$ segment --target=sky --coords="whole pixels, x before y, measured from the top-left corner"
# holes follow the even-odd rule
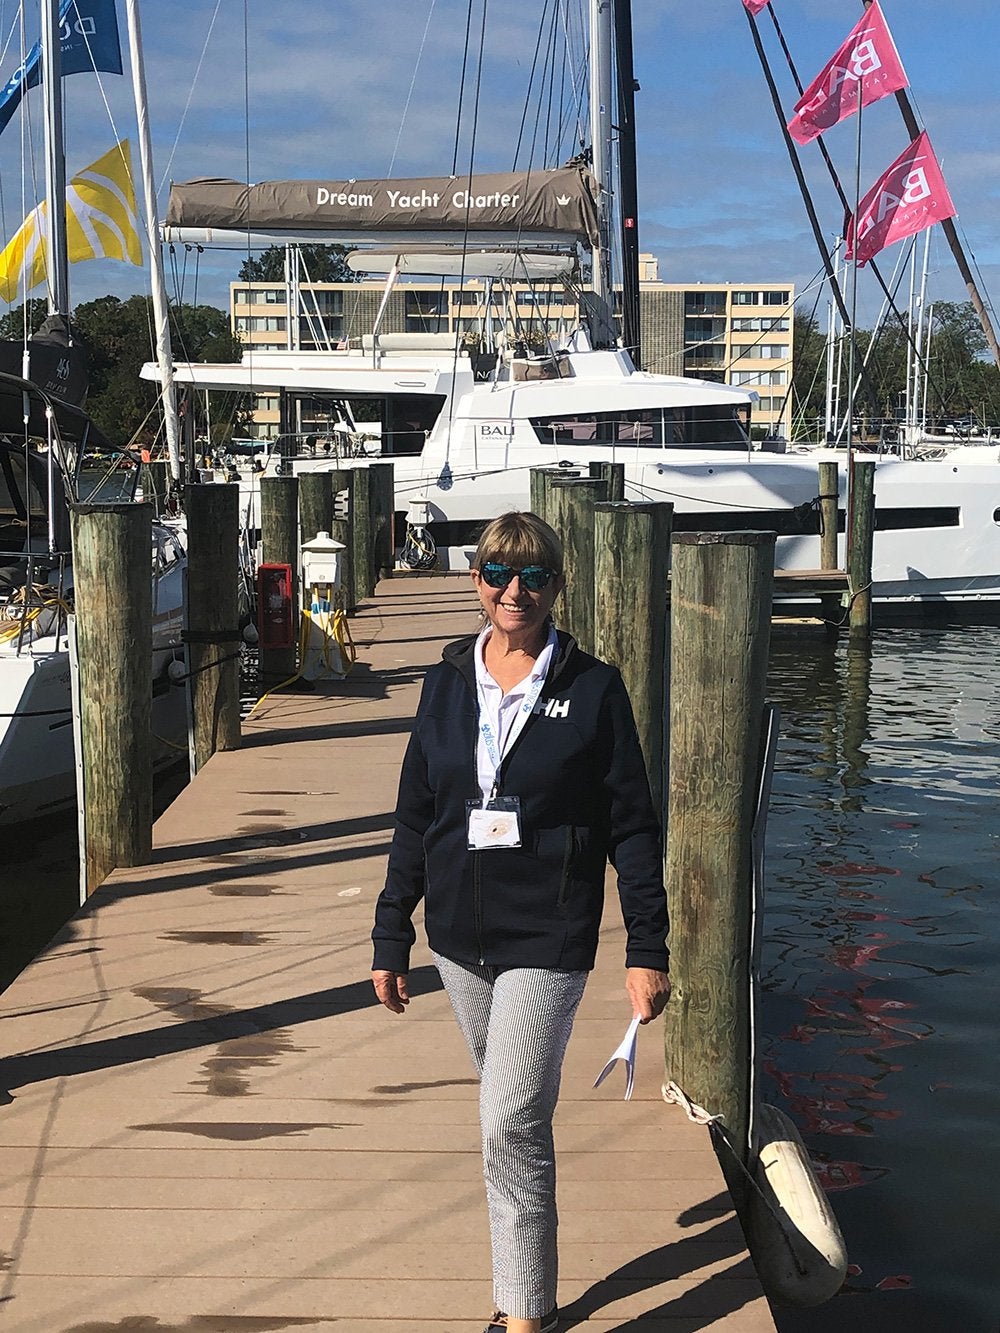
[[[159,208],[165,208],[168,182],[202,176],[332,179],[449,174],[453,164],[467,0],[144,0],[140,8]],[[657,255],[661,280],[679,283],[729,281],[765,286],[794,281],[807,314],[813,305],[820,262],[740,0],[633,0],[641,251]],[[1000,5],[991,0],[883,0],[882,6],[908,75],[917,115],[929,133],[958,211],[957,226],[980,272],[985,295],[1000,302],[1000,75]],[[473,152],[476,171],[511,169],[543,2],[487,0],[484,61]],[[105,153],[119,135],[137,141],[130,79],[79,74],[65,79],[68,176]],[[772,0],[803,83],[810,82],[862,14],[861,0]],[[40,150],[30,161],[23,140],[39,134],[41,90],[33,90],[0,138],[0,215],[6,244],[34,197],[21,181],[43,170]],[[168,255],[170,294],[224,306],[242,256],[233,251]],[[887,98],[864,112],[860,182],[864,192],[909,141],[894,100]],[[72,267],[72,302],[149,290],[145,272],[120,263],[93,261]],[[815,144],[800,151],[829,242],[840,229],[841,213]],[[965,288],[938,227],[931,246],[930,299],[965,300]],[[824,136],[850,197],[855,193],[856,122],[851,119]],[[787,115],[796,95],[766,10],[756,20],[775,71]],[[0,40],[7,45],[0,73],[6,79],[20,59],[14,0],[0,0]],[[859,321],[878,307],[875,282],[863,271],[858,280]],[[460,135],[459,171],[469,171],[473,116],[466,110]],[[878,261],[888,279],[901,246]],[[478,36],[483,0],[475,0],[473,31]],[[37,17],[28,16],[29,41],[37,35]],[[125,44],[124,2],[119,0],[119,22]],[[562,0],[575,13],[581,0]]]

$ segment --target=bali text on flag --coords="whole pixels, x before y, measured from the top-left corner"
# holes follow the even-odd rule
[[[743,0],[743,4],[750,14],[756,15],[762,11],[768,4],[770,0]]]
[[[123,140],[94,163],[72,178],[66,190],[67,252],[70,263],[99,258],[110,258],[142,265],[142,254],[128,140]],[[46,203],[41,203],[34,209],[0,255],[0,298],[10,303],[16,299],[22,286],[25,294],[47,278]]]
[[[786,126],[790,134],[799,144],[806,144],[842,120],[883,97],[907,87],[907,79],[887,24],[878,3],[874,1],[842,45],[795,105],[795,114]]]
[[[860,202],[856,217],[851,219],[847,231],[847,257],[862,266],[887,246],[954,216],[956,211],[927,134],[923,131],[887,170]]]
[[[120,75],[123,71],[114,0],[62,0],[59,12],[61,44],[61,71],[63,75],[99,70]],[[20,103],[26,89],[40,84],[42,78],[40,45],[36,42],[24,60],[0,91],[0,132],[6,127]]]

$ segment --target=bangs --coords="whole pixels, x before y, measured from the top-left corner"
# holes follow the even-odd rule
[[[562,545],[556,533],[535,514],[515,512],[503,515],[489,523],[480,538],[472,566],[479,569],[487,562],[502,563],[518,569],[533,566],[541,566],[558,574],[562,573],[563,563]]]

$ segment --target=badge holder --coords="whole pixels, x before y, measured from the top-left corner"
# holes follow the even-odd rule
[[[471,800],[466,801],[467,823],[467,845],[470,850],[488,850],[498,848],[517,848],[521,846],[520,800],[516,797],[494,797],[486,802]]]

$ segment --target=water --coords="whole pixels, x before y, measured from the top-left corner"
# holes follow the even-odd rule
[[[769,692],[784,714],[769,820],[762,1009],[763,1096],[793,1116],[821,1173],[845,1237],[852,1267],[845,1290],[822,1308],[778,1315],[780,1333],[840,1333],[846,1327],[883,1333],[996,1333],[1000,1325],[1000,1200],[1000,1121],[996,1109],[997,1049],[995,1012],[1000,988],[1000,901],[996,890],[1000,847],[1000,701],[996,690],[1000,628],[880,631],[870,656],[816,643],[774,641]]]
[[[852,1270],[845,1290],[825,1306],[802,1312],[775,1311],[783,1333],[999,1333],[1000,1309],[997,1244],[1000,1233],[1000,1119],[996,1111],[997,1051],[994,1014],[1000,989],[1000,906],[996,889],[1000,848],[1000,698],[997,693],[1000,628],[878,631],[870,656],[806,637],[773,639],[769,695],[783,711],[769,822],[761,1036],[763,1097],[792,1115],[820,1169],[847,1243]],[[0,941],[19,934],[19,963],[0,947],[0,988],[63,921],[76,904],[75,821],[47,827],[34,852],[26,839],[8,840],[8,863],[20,895],[0,901]],[[257,697],[245,679],[245,707]]]

